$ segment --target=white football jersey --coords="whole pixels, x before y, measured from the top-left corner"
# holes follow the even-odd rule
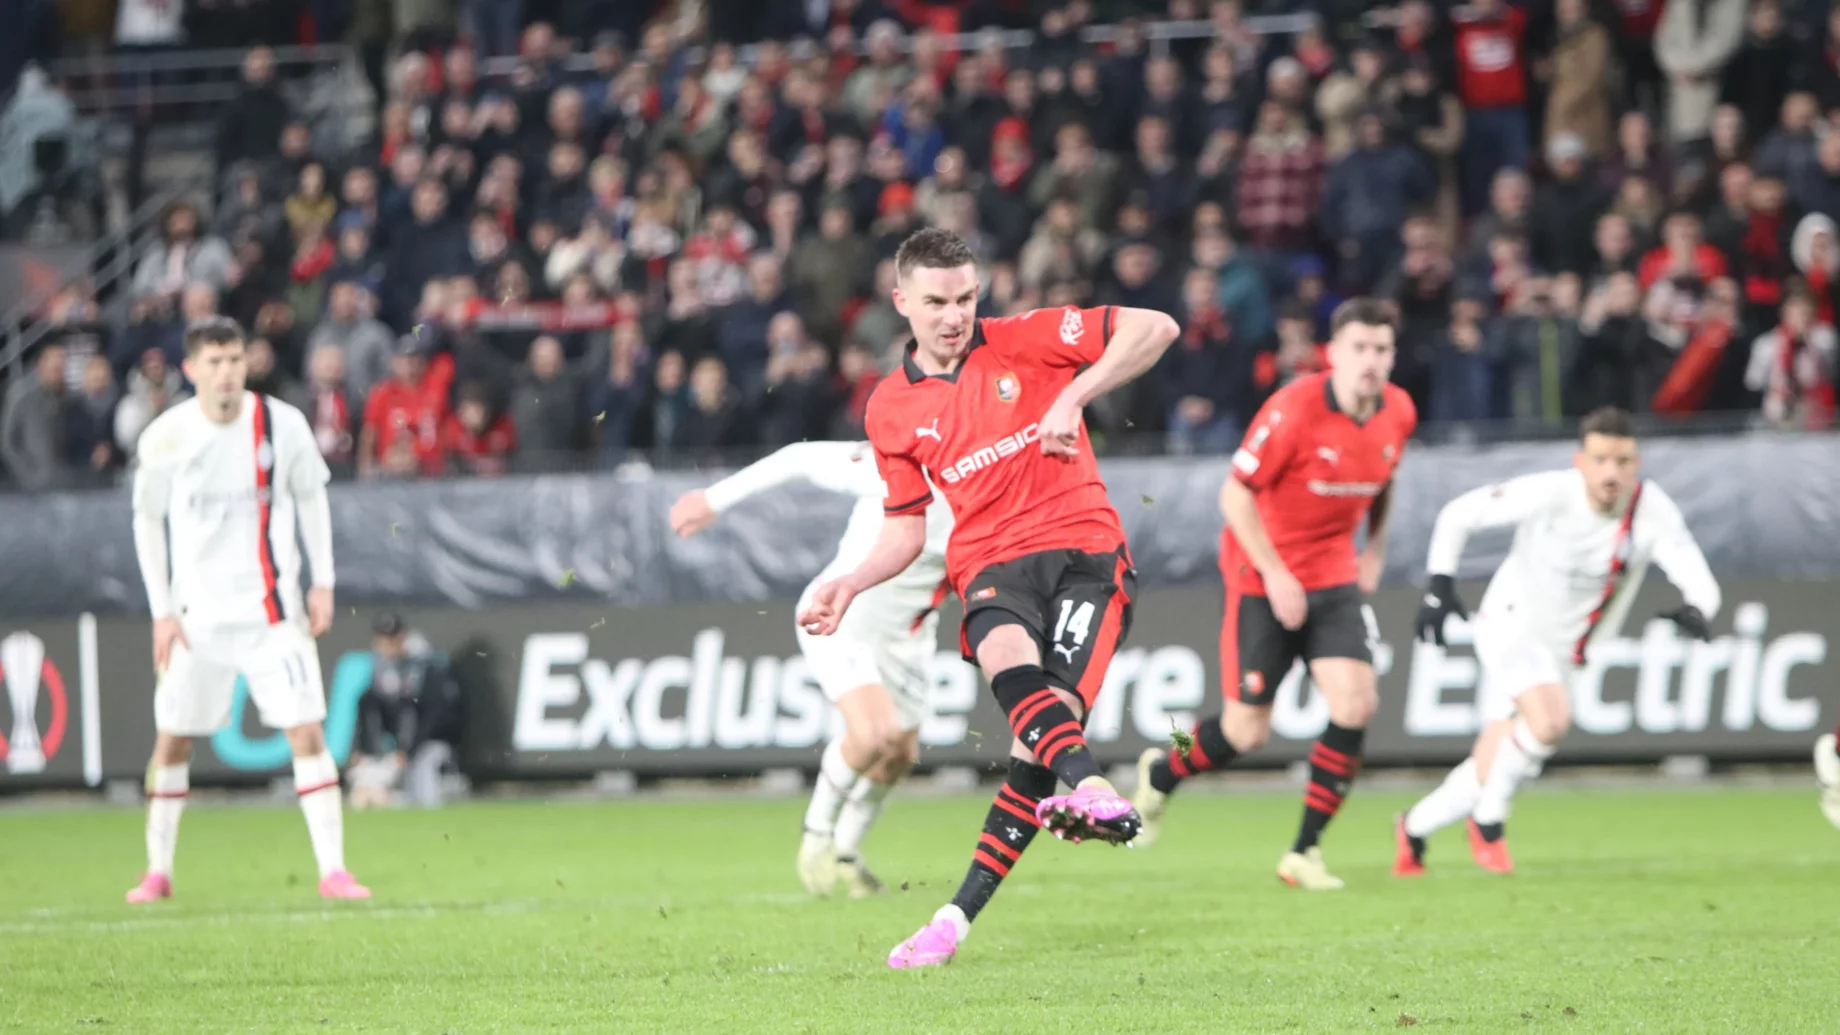
[[[815,441],[792,444],[710,486],[706,492],[711,507],[720,512],[757,493],[792,480],[804,480],[828,490],[854,496],[857,500],[835,555],[815,580],[818,584],[854,570],[871,552],[880,533],[886,491],[875,462],[872,447],[866,442]],[[920,613],[939,603],[946,578],[945,551],[954,520],[941,494],[936,494],[926,513],[927,541],[922,553],[904,572],[858,596],[858,603],[895,612]]]
[[[1448,502],[1439,513],[1429,547],[1428,572],[1454,576],[1468,535],[1480,529],[1514,526],[1511,550],[1491,580],[1475,616],[1478,622],[1503,623],[1570,658],[1599,636],[1613,636],[1621,626],[1651,561],[1659,566],[1687,602],[1711,619],[1721,606],[1721,591],[1675,502],[1653,481],[1642,482],[1632,518],[1627,504],[1607,516],[1592,508],[1583,476],[1576,468],[1520,476],[1466,493]]]
[[[227,426],[211,421],[195,400],[173,407],[154,420],[139,438],[133,496],[136,519],[166,520],[173,611],[189,629],[305,621],[300,579],[301,557],[297,535],[297,499],[323,492],[331,477],[306,419],[298,409],[273,398],[246,392],[241,414]],[[331,573],[314,573],[329,585]]]

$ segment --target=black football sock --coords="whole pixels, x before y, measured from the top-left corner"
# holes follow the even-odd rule
[[[1039,761],[1070,787],[1078,787],[1083,780],[1103,775],[1084,738],[1082,722],[1050,686],[1045,672],[1039,665],[1016,666],[995,674],[990,682],[998,703],[1004,710],[1014,733]]]
[[[1313,748],[1310,757],[1310,780],[1306,789],[1304,814],[1293,851],[1302,852],[1317,844],[1323,830],[1339,809],[1359,768],[1365,730],[1339,726],[1331,721]]]
[[[974,851],[971,865],[952,903],[963,911],[968,921],[975,920],[1040,829],[1034,811],[1040,800],[1055,791],[1057,777],[1048,768],[1012,758],[1007,779],[995,796]]]
[[[1201,720],[1192,734],[1187,747],[1172,746],[1164,758],[1153,764],[1150,775],[1150,783],[1155,790],[1166,794],[1172,792],[1183,779],[1196,774],[1224,767],[1237,757],[1238,752],[1227,739],[1222,729],[1219,716]]]

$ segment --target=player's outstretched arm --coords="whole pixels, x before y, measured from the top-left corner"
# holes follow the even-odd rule
[[[901,573],[921,555],[927,539],[926,517],[923,513],[884,516],[879,536],[870,553],[854,571],[820,586],[814,593],[811,605],[797,617],[799,624],[811,635],[829,635],[834,632],[856,595]]]
[[[746,499],[794,481],[805,481],[833,491],[862,496],[880,497],[883,493],[881,482],[861,443],[834,441],[792,443],[705,488],[687,492],[674,503],[668,517],[674,532],[681,537],[691,537],[711,525],[720,515]]]
[[[1223,486],[1220,500],[1222,511],[1236,540],[1260,575],[1274,613],[1284,627],[1294,630],[1302,627],[1307,618],[1307,599],[1300,583],[1288,569],[1273,544],[1258,513],[1254,491],[1237,477],[1230,474]]]
[[[1078,440],[1083,406],[1148,371],[1181,332],[1173,317],[1159,311],[1139,308],[1118,308],[1113,313],[1114,330],[1099,359],[1075,378],[1061,393],[1041,420],[1038,430],[1044,453],[1072,457]]]
[[[1654,561],[1680,591],[1684,602],[1682,606],[1662,615],[1673,621],[1691,636],[1704,640],[1710,640],[1710,619],[1716,616],[1722,605],[1722,591],[1677,506],[1651,482],[1647,487],[1650,506],[1661,504],[1667,512],[1665,532],[1656,542],[1652,552]]]
[[[1568,469],[1521,476],[1475,489],[1453,498],[1442,507],[1435,522],[1428,550],[1427,568],[1430,575],[1456,576],[1468,538],[1476,531],[1519,525],[1570,491],[1577,491],[1576,474]]]

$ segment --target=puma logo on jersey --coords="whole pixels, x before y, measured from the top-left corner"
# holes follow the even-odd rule
[[[936,417],[930,426],[924,427],[918,427],[915,429],[916,439],[930,437],[943,444],[943,440],[937,428],[939,418]]]
[[[1317,455],[1332,465],[1339,465],[1339,451],[1334,448],[1326,446],[1319,446],[1316,451]]]
[[[967,477],[1000,461],[1016,454],[1029,444],[1039,440],[1038,424],[1031,424],[1022,430],[1002,438],[992,444],[978,449],[938,471],[939,477],[947,484],[955,484]]]

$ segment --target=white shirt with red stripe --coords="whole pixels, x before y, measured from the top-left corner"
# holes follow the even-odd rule
[[[153,616],[179,615],[188,630],[304,621],[299,534],[306,524],[315,587],[333,585],[329,527],[318,527],[325,518],[325,488],[331,478],[306,417],[297,409],[275,398],[246,393],[240,415],[227,425],[213,422],[195,400],[172,407],[151,423],[139,439],[133,495],[137,547]],[[303,523],[302,503],[315,512]]]
[[[1477,622],[1522,633],[1568,660],[1620,630],[1650,562],[1657,564],[1689,603],[1711,619],[1721,606],[1721,592],[1677,505],[1656,482],[1644,481],[1636,494],[1633,517],[1627,500],[1609,515],[1592,507],[1582,473],[1570,468],[1517,477],[1458,496],[1441,509],[1429,544],[1429,574],[1456,576],[1463,548],[1472,532],[1513,526],[1513,543],[1474,614]]]
[[[815,586],[853,571],[873,551],[883,520],[886,489],[869,442],[812,441],[792,444],[710,486],[706,491],[709,505],[720,514],[742,500],[791,481],[805,481],[825,489],[857,498],[836,554],[811,584]],[[942,494],[935,494],[926,511],[927,542],[920,556],[899,575],[860,594],[851,609],[879,615],[913,615],[917,619],[943,602],[946,583],[945,553],[954,520]],[[889,629],[882,633],[906,633],[906,629]]]

